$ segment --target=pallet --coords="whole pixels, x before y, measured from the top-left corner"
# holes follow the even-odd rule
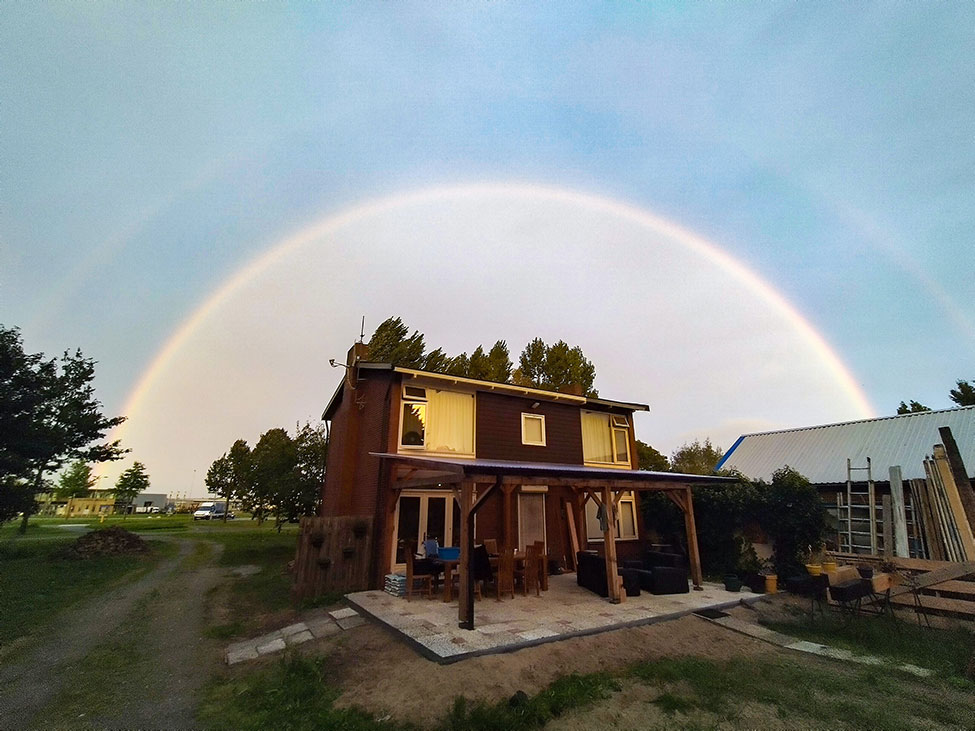
[[[927,614],[935,614],[955,617],[970,620],[975,620],[975,601],[967,601],[959,599],[925,595],[921,594],[919,598],[921,605],[921,611]],[[915,609],[916,607],[913,596],[909,594],[902,594],[891,598],[889,602],[899,608]]]
[[[934,592],[939,596],[947,595],[951,598],[962,599],[968,601],[975,601],[975,582],[971,581],[951,580],[925,588],[923,592]]]

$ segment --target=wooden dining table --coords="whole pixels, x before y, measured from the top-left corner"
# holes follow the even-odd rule
[[[444,567],[443,579],[444,583],[443,594],[443,602],[449,602],[453,600],[452,583],[453,572],[460,565],[460,559],[443,559],[437,558],[438,563]],[[549,582],[548,561],[548,554],[541,554],[539,558],[540,568],[539,573],[542,591],[547,591]],[[515,551],[514,556],[515,565],[523,565],[527,557],[525,551]],[[500,557],[496,555],[490,557],[491,567],[496,569],[499,563]]]

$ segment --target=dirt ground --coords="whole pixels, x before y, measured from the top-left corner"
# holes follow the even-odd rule
[[[440,665],[426,659],[381,627],[371,624],[344,634],[336,644],[331,655],[335,681],[344,691],[338,702],[340,706],[356,706],[375,714],[427,725],[441,718],[449,710],[456,696],[463,695],[472,700],[496,701],[510,697],[520,690],[532,696],[559,677],[571,673],[588,673],[619,668],[646,659],[704,654],[713,659],[760,655],[779,651],[773,646],[714,625],[698,617],[687,616],[677,620],[571,639],[523,649],[512,653],[471,658],[449,665]]]

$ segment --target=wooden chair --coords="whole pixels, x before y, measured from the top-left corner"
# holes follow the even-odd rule
[[[542,591],[548,591],[548,578],[549,574],[547,558],[544,541],[536,541],[534,545],[535,545],[539,558],[538,564],[539,566],[539,583]]]
[[[487,551],[490,556],[495,556],[499,555],[497,540],[492,538],[484,539],[483,544]]]
[[[530,590],[534,589],[536,596],[540,596],[540,582],[539,573],[540,559],[541,555],[538,550],[537,545],[534,544],[526,546],[525,552],[525,559],[521,568],[515,569],[514,574],[514,579],[521,580],[523,595],[527,596]]]
[[[514,552],[510,549],[505,549],[500,554],[498,562],[498,569],[496,581],[497,596],[497,600],[501,601],[502,594],[510,594],[514,599]]]
[[[406,599],[410,601],[417,581],[420,581],[422,587],[425,584],[427,597],[432,599],[433,595],[433,579],[434,577],[432,573],[415,573],[414,566],[415,542],[408,542],[405,547],[406,559]]]

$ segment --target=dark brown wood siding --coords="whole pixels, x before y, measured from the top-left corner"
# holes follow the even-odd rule
[[[536,409],[531,408],[536,399],[485,392],[478,392],[476,398],[476,452],[478,458],[503,460],[576,464],[582,464],[582,443],[580,410],[578,406],[541,401]],[[521,413],[545,415],[546,446],[531,446],[522,444]]]

